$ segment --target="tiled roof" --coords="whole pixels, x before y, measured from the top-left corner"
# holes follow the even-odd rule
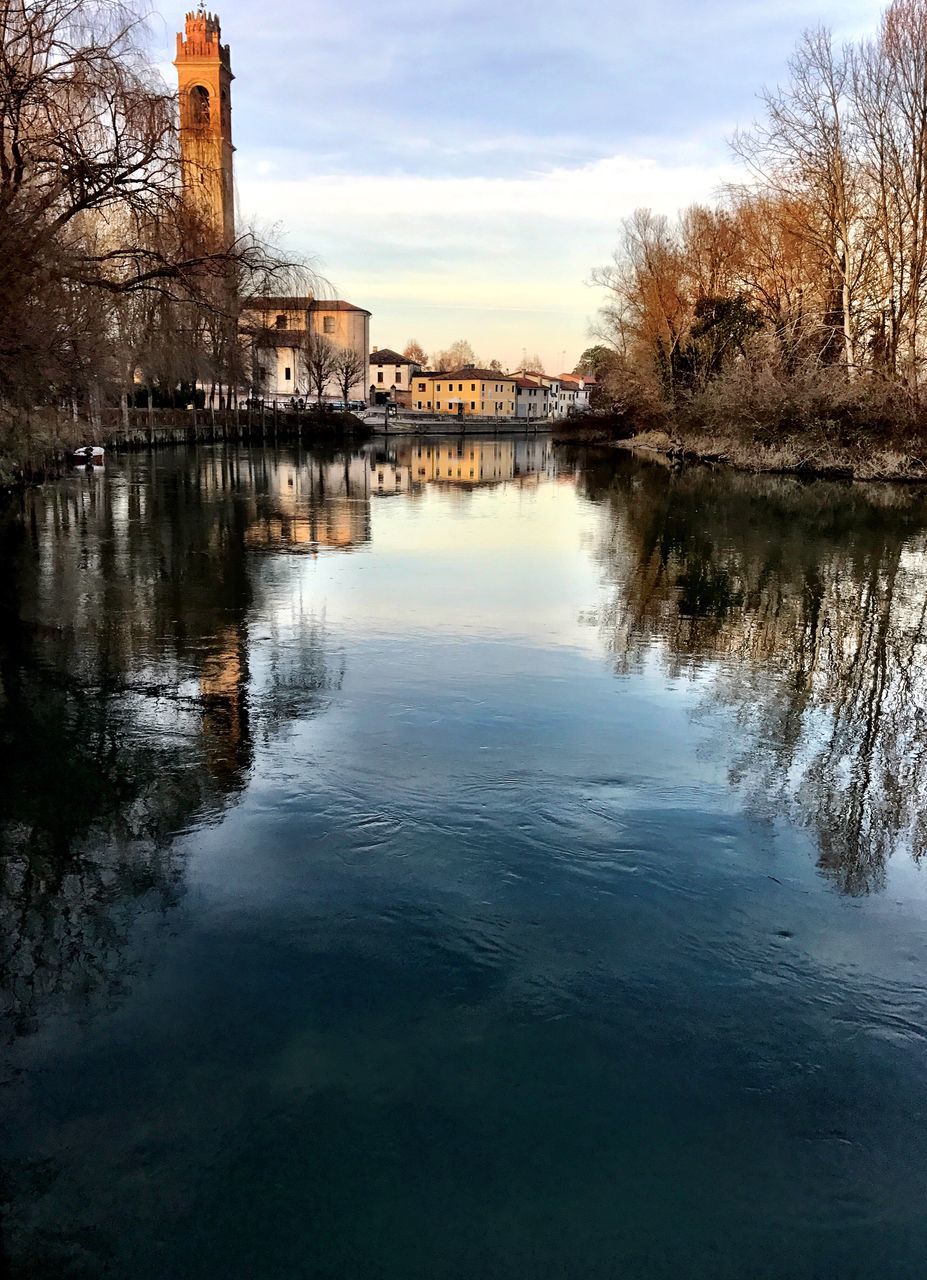
[[[375,351],[371,351],[369,358],[369,364],[384,364],[404,365],[415,363],[406,357],[388,348],[382,348]]]
[[[515,377],[516,386],[520,389],[539,389],[547,393],[549,389],[536,381],[526,378],[521,378]]]
[[[503,373],[499,371],[467,366],[459,369],[435,372],[432,376],[438,378],[464,380],[468,378],[472,380],[477,379],[483,381],[502,381],[515,382],[514,376]]]
[[[355,312],[370,315],[369,311],[343,300],[334,300],[314,299],[310,296],[260,296],[243,300],[241,309],[251,311],[304,311],[309,310],[317,312]]]
[[[343,300],[334,300],[330,301],[322,300],[315,300],[310,305],[310,310],[324,312],[355,312],[371,316],[371,312]]]

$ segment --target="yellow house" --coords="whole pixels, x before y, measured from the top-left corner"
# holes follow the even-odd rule
[[[418,373],[411,380],[411,405],[412,411],[461,417],[480,416],[495,418],[516,417],[516,384],[515,379],[499,372],[473,367],[465,367],[454,371]]]

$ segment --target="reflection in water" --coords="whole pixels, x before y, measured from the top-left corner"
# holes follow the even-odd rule
[[[271,544],[269,511],[278,512],[298,544],[304,518],[311,525],[313,545],[349,546],[369,535],[365,491],[354,497],[356,458],[301,468],[261,456],[207,451],[199,455],[157,455],[143,479],[90,477],[27,494],[19,511],[7,511],[0,533],[4,573],[0,587],[0,791],[0,991],[10,1034],[33,1028],[41,1014],[71,996],[113,995],[127,979],[121,961],[129,926],[142,908],[173,906],[181,892],[183,872],[172,840],[193,823],[216,821],[245,784],[254,760],[255,736],[278,733],[292,715],[308,716],[324,705],[324,692],[340,682],[318,621],[298,612],[263,641],[259,674],[252,674],[254,643],[248,627],[257,602],[248,553]]]
[[[0,1175],[0,1276],[103,1278],[464,1275],[809,1280],[823,1276],[915,1276],[923,1254],[923,1126],[909,1123],[923,1099],[922,882],[892,875],[892,894],[847,906],[814,871],[790,817],[812,830],[829,877],[852,894],[880,886],[889,854],[906,845],[920,857],[925,502],[901,493],[667,470],[627,458],[553,460],[542,440],[415,440],[352,457],[216,449],[141,457],[28,497],[0,528],[5,575],[0,586],[0,960],[5,1042]],[[745,808],[702,748],[710,738],[752,804]],[[577,620],[604,593],[596,631]],[[752,819],[761,805],[776,819],[772,832]]]
[[[370,468],[366,456],[344,456],[325,461],[315,457],[277,463],[267,478],[267,489],[255,499],[252,519],[246,533],[246,546],[255,549],[290,549],[315,552],[323,548],[346,549],[366,543],[370,536],[369,512]]]
[[[927,683],[922,676],[927,636],[927,505],[922,498],[888,487],[851,487],[689,470],[668,475],[662,467],[630,463],[586,473],[586,491],[608,506],[609,534],[599,550],[614,588],[598,620],[619,671],[633,671],[656,645],[669,674],[710,670],[710,702],[731,710],[737,727],[732,778],[760,812],[786,814],[809,828],[817,841],[821,868],[848,894],[880,889],[891,853],[904,850],[919,859],[927,846],[927,812],[922,758],[927,735]]]
[[[428,484],[439,484],[470,488],[495,485],[509,481],[534,482],[555,474],[549,438],[535,435],[514,438],[496,437],[486,439],[467,435],[452,439],[404,438],[373,454],[371,461],[371,490],[379,496],[415,491]]]

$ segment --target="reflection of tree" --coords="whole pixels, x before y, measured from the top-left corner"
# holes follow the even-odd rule
[[[124,981],[127,932],[141,910],[162,911],[177,901],[185,872],[173,838],[192,823],[215,820],[245,784],[253,758],[255,725],[265,734],[291,717],[313,714],[332,683],[320,628],[300,619],[283,661],[272,656],[255,697],[249,630],[255,589],[246,535],[262,493],[275,485],[275,464],[230,452],[154,456],[146,479],[135,465],[125,480],[85,481],[27,494],[22,511],[8,514],[0,533],[0,778],[0,984],[12,1034],[27,1030],[61,1000],[116,992]]]
[[[747,791],[756,807],[790,814],[814,833],[822,869],[847,893],[858,894],[882,887],[887,858],[901,848],[920,858],[927,847],[921,762],[927,746],[927,685],[919,673],[927,644],[927,505],[923,498],[897,490],[720,474],[701,469],[673,472],[629,462],[607,475],[589,472],[586,487],[609,506],[611,518],[602,555],[614,588],[599,619],[620,670],[629,670],[657,646],[670,673],[700,670],[711,672],[711,700],[732,709],[740,733],[732,779]]]

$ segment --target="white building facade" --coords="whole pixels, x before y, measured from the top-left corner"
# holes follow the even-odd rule
[[[374,347],[369,356],[369,383],[368,394],[370,403],[374,404],[392,401],[408,406],[411,401],[412,382],[414,375],[420,371],[422,365],[388,348],[381,349]]]
[[[546,420],[550,415],[550,392],[548,387],[541,382],[527,378],[516,377],[516,417],[523,420],[536,421]]]
[[[329,301],[297,296],[269,296],[249,300],[242,308],[240,326],[242,334],[251,346],[252,381],[255,393],[267,399],[314,398],[315,392],[310,383],[306,361],[312,338],[323,337],[337,347],[350,348],[357,356],[360,375],[348,391],[351,399],[366,401],[369,352],[369,311],[342,300]],[[325,398],[340,399],[344,391],[333,376],[325,387]]]

